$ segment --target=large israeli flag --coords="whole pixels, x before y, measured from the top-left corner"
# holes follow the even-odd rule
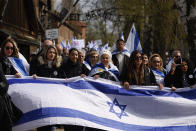
[[[132,51],[137,50],[142,51],[142,49],[139,38],[138,33],[137,35],[136,29],[134,23],[133,23],[132,27],[127,40],[125,47],[129,50],[129,51],[131,55]]]
[[[169,88],[165,88],[161,90],[154,86],[145,87],[139,86],[131,86],[132,89],[128,91],[124,89],[117,83],[101,79],[94,80],[93,78],[89,77],[84,78],[78,77],[65,80],[59,79],[39,78],[35,80],[30,77],[23,78],[8,78],[10,87],[8,92],[15,104],[22,110],[24,114],[20,120],[16,124],[13,128],[13,131],[24,131],[46,125],[63,124],[87,126],[111,131],[115,130],[132,131],[196,131],[196,86],[192,89],[188,88],[180,89],[175,92],[171,92]]]

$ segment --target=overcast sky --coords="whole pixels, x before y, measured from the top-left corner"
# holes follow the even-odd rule
[[[80,5],[81,8],[83,12],[86,12],[90,10],[95,9],[94,6],[94,2],[95,4],[96,0],[78,0],[80,1],[76,4]],[[63,0],[55,0],[54,3],[54,9],[59,12],[60,12],[62,8],[62,4],[61,4]],[[76,0],[73,1],[75,2]]]

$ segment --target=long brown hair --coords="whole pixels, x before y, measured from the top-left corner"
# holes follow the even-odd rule
[[[130,57],[129,60],[127,71],[129,80],[133,80],[131,79],[135,78],[137,86],[138,85],[142,85],[144,82],[144,66],[143,61],[141,64],[139,68],[140,68],[139,71],[140,72],[137,72],[135,63],[136,57],[138,53],[141,54],[141,52],[137,50],[136,50],[132,52]],[[131,82],[130,84],[132,84]]]
[[[5,46],[8,42],[11,43],[12,43],[13,47],[13,52],[11,56],[11,57],[15,57],[19,58],[19,50],[15,41],[13,41],[15,40],[10,37],[9,37],[5,40],[4,40],[1,46],[0,56],[1,58],[5,56],[5,54],[4,50]]]

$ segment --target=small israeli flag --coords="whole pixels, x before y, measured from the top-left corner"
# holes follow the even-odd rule
[[[122,31],[121,33],[120,40],[121,38],[124,42],[124,35]]]
[[[132,27],[127,40],[125,47],[129,50],[130,54],[133,52],[131,51],[138,50],[142,52],[142,48],[140,42],[139,37],[136,31],[134,23],[133,23]]]
[[[66,47],[66,43],[64,39],[63,42],[62,40],[60,44],[63,49]]]

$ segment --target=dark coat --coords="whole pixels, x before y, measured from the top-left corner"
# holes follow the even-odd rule
[[[2,63],[2,68],[5,75],[15,75],[17,72],[14,68],[13,66],[7,57],[2,57],[0,60],[1,65]]]
[[[57,78],[66,78],[66,76],[63,71],[62,68],[61,64],[62,62],[62,58],[60,57],[58,58],[56,63],[52,64],[52,66],[53,67],[49,68],[48,64],[44,62],[44,60],[42,56],[40,56],[36,59],[38,60],[36,66],[36,70],[35,70],[32,72],[38,76],[42,77]]]
[[[82,74],[88,75],[89,71],[84,64],[80,64],[79,62],[74,63],[69,59],[68,58],[67,62],[62,65],[62,68],[68,79],[69,78],[79,76]]]
[[[32,58],[30,62],[30,69],[29,74],[31,75],[36,74],[36,71],[39,65],[40,65],[38,60],[38,56],[39,57],[41,53],[39,53],[34,56]],[[40,52],[41,52],[41,51],[40,50]]]
[[[180,67],[176,67],[176,69],[173,75],[170,71],[168,74],[167,74],[164,80],[166,88],[167,87],[171,87],[173,86],[177,88],[183,88],[184,86],[184,80],[182,70],[181,72]],[[196,82],[196,78],[195,78],[193,73],[192,71],[188,71],[187,73],[186,71],[185,78],[186,79],[188,84],[190,85],[188,86],[194,85]]]
[[[124,68],[125,66],[126,68],[126,66],[129,61],[129,57],[128,56],[124,54],[123,60],[124,58],[123,63],[120,63],[117,58],[117,56],[116,58],[117,54],[113,54],[115,55],[112,55],[112,60],[114,65],[119,69],[119,65],[122,64]],[[124,71],[120,72],[120,75],[122,72]]]
[[[11,131],[12,129],[12,125],[21,117],[22,113],[11,101],[10,97],[8,96],[7,91],[9,86],[7,81],[5,77],[3,72],[1,62],[0,64],[0,129],[2,129],[6,131]]]
[[[66,78],[66,76],[63,72],[62,68],[60,67],[52,66],[54,67],[50,68],[46,65],[45,64],[43,65],[39,65],[35,73],[36,75],[42,77],[57,78]]]
[[[146,86],[151,85],[157,85],[156,82],[155,76],[154,75],[150,68],[146,67],[145,66],[144,75],[144,83],[142,85]],[[120,76],[120,81],[125,82],[129,82],[130,85],[138,85],[136,83],[136,79],[133,77],[130,81],[127,70],[126,68]]]
[[[42,48],[37,54],[33,56],[29,64],[30,64],[30,68],[29,73],[31,75],[36,74],[37,70],[36,72],[37,69],[40,65],[40,63],[38,59],[40,58],[38,57],[42,57],[44,54],[43,55],[44,51]]]

